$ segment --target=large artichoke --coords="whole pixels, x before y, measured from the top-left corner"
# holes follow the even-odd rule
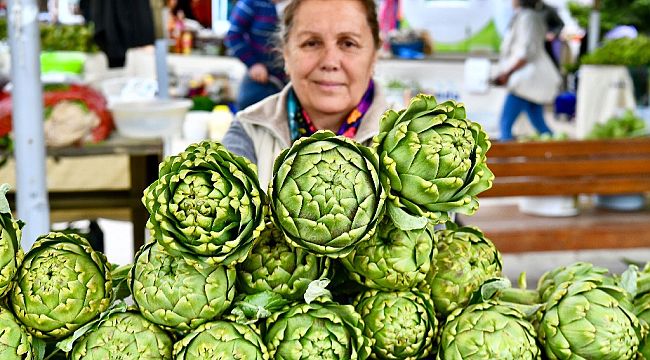
[[[1,306],[0,307],[0,359],[7,360],[33,360],[38,359],[34,352],[32,345],[32,337],[23,327],[9,310]]]
[[[457,308],[467,305],[473,293],[488,279],[500,276],[502,268],[502,259],[499,252],[491,241],[477,228],[468,226],[458,227],[455,223],[448,222],[445,230],[436,230],[438,252],[425,281],[425,287],[429,288],[435,305],[436,311],[444,317]]]
[[[8,202],[5,196],[9,189],[7,183],[0,185],[0,298],[4,297],[9,290],[11,282],[17,271],[24,256],[24,253],[21,246],[21,230],[23,223],[13,219],[11,213]]]
[[[144,191],[143,202],[150,214],[148,225],[154,238],[172,253],[190,253],[204,257],[215,263],[227,264],[243,261],[252,246],[255,239],[264,227],[265,209],[265,195],[259,185],[256,166],[243,157],[232,154],[223,146],[216,142],[203,141],[189,146],[185,151],[167,158],[160,164],[159,179],[155,181]]]
[[[174,359],[179,360],[229,359],[236,360],[269,360],[269,356],[268,351],[259,334],[249,326],[226,321],[215,321],[203,324],[180,340],[174,346]]]
[[[433,351],[434,340],[437,334],[437,321],[434,310],[434,306],[428,294],[417,292],[384,292],[376,290],[371,290],[361,294],[357,300],[355,307],[365,323],[364,333],[372,342],[372,354],[369,358],[402,360],[409,359],[423,359],[430,355]]]
[[[147,320],[141,315],[134,311],[120,312],[112,314],[95,329],[87,333],[83,337],[76,341],[74,347],[68,357],[71,360],[157,360],[172,359],[172,351],[173,341],[169,334]]]
[[[229,306],[235,297],[235,268],[212,264],[190,255],[182,256],[171,255],[159,244],[154,242],[144,246],[136,255],[130,275],[130,286],[134,301],[145,318],[165,329],[180,333],[184,333],[220,316]]]
[[[643,270],[637,274],[636,281],[636,292],[634,300],[633,299],[634,312],[637,317],[646,327],[650,327],[650,262],[645,265]],[[647,334],[643,338],[639,347],[639,360],[650,360],[650,338]]]
[[[634,302],[634,312],[638,319],[648,327],[650,324],[650,293],[645,293],[637,298]],[[643,356],[639,356],[639,359],[647,360],[650,359],[650,339],[647,335],[642,338],[639,347],[639,353]]]
[[[532,324],[525,319],[525,314],[514,306],[492,301],[488,301],[457,309],[449,315],[441,331],[437,360],[536,360],[541,359],[541,352],[536,341],[536,333]]]
[[[264,338],[272,359],[279,360],[297,360],[316,359],[339,360],[360,360],[367,359],[371,353],[370,340],[363,335],[364,322],[351,305],[342,305],[332,302],[313,302],[309,304],[297,304],[284,311],[275,313],[272,317],[268,318],[266,323],[269,327]]]
[[[565,266],[560,266],[546,272],[539,278],[537,288],[543,302],[545,302],[560,284],[567,281],[571,282],[588,280],[593,281],[607,282],[613,284],[614,280],[608,276],[609,270],[603,267],[599,267],[587,262],[578,262]]]
[[[94,251],[86,239],[78,235],[53,232],[38,238],[26,256],[17,274],[14,287],[9,295],[14,313],[33,335],[46,339],[60,339],[69,335],[107,309],[112,301],[112,282],[109,265],[104,254]]]
[[[378,163],[376,154],[370,149],[342,136],[337,136],[328,131],[319,131],[309,137],[301,138],[277,157],[274,163],[274,176],[271,182],[269,191],[271,199],[272,220],[283,231],[288,242],[295,246],[304,248],[315,254],[333,257],[343,257],[350,253],[356,244],[370,238],[383,214],[385,193],[378,176]]]
[[[434,225],[430,223],[422,229],[402,230],[397,227],[386,217],[378,226],[377,232],[370,240],[359,244],[347,257],[341,259],[352,279],[370,288],[388,290],[407,290],[415,288],[418,284],[424,280],[430,268],[434,252],[436,253]]]
[[[479,124],[466,119],[466,113],[463,105],[450,100],[439,104],[433,96],[420,94],[413,98],[407,108],[397,112],[390,110],[386,111],[380,121],[380,132],[374,139],[374,145],[380,158],[380,174],[381,180],[389,190],[387,203],[389,214],[399,226],[406,229],[415,227],[413,218],[424,217],[436,222],[443,222],[448,219],[448,212],[456,212],[471,215],[478,209],[477,194],[491,187],[494,176],[486,165],[486,154],[490,146],[488,137]]]
[[[630,306],[625,291],[615,286],[602,284],[597,281],[562,282],[549,297],[545,305],[545,310],[540,316],[539,337],[544,347],[546,356],[552,360],[558,359],[583,360],[597,359],[602,360],[624,360],[635,359],[641,338],[641,329],[639,321],[629,308]]]
[[[325,257],[318,257],[300,248],[294,248],[287,244],[281,231],[269,223],[245,261],[237,266],[237,287],[240,292],[247,294],[254,294],[266,291],[278,293],[288,300],[296,301],[302,298],[308,286],[313,281],[325,277],[327,273],[330,260]]]

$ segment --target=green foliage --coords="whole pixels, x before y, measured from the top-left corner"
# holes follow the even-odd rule
[[[607,65],[642,66],[650,66],[650,37],[646,36],[640,36],[634,39],[630,38],[623,38],[607,41],[601,47],[590,53],[582,57],[581,64]]]
[[[635,26],[640,33],[650,34],[650,22],[646,21],[650,18],[650,0],[601,0],[600,5],[601,18],[600,25],[601,35],[619,25],[630,25]],[[592,9],[592,5],[584,5],[576,2],[570,1],[568,5],[570,13],[577,20],[579,25],[584,28],[588,28],[589,15]]]
[[[69,25],[42,23],[40,25],[41,49],[44,51],[75,51],[91,53],[96,52],[99,50],[93,39],[94,29],[92,25]],[[8,39],[7,18],[3,16],[0,19],[0,41],[5,41]]]
[[[646,133],[646,125],[644,120],[635,115],[632,110],[627,110],[623,115],[611,118],[602,124],[595,124],[591,132],[587,136],[588,139],[608,139],[627,138],[641,136]]]

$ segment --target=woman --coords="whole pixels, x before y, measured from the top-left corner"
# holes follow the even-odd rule
[[[499,85],[507,85],[509,92],[505,100],[500,122],[501,140],[512,140],[512,126],[521,112],[526,111],[531,122],[539,133],[552,133],[544,121],[543,104],[551,102],[559,90],[560,76],[552,61],[544,49],[544,42],[546,30],[541,15],[535,10],[538,0],[513,0],[515,13],[501,46],[501,57],[499,67],[501,71],[494,81]]]
[[[238,113],[235,120],[223,139],[224,145],[232,151],[248,158],[257,164],[261,186],[266,187],[272,176],[273,161],[280,152],[302,136],[307,136],[318,130],[326,129],[368,145],[378,130],[380,117],[388,107],[385,100],[372,80],[378,50],[381,44],[375,5],[373,0],[294,0],[289,2],[284,13],[281,31],[281,46],[286,69],[291,81],[282,91]]]

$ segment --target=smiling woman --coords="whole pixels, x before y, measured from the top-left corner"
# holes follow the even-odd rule
[[[379,47],[381,43],[374,0],[289,0],[282,17],[279,40],[287,74],[291,81],[279,94],[273,95],[239,112],[223,140],[224,145],[233,152],[245,156],[258,165],[260,183],[264,188],[271,178],[273,161],[282,150],[301,137],[310,135],[319,130],[330,130],[335,133],[368,145],[378,132],[379,119],[388,106],[379,88],[375,86],[372,77]]]

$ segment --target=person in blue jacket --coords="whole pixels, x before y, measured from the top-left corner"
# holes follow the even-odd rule
[[[275,36],[279,19],[277,6],[279,7],[282,0],[238,0],[229,17],[230,27],[225,37],[224,42],[230,54],[240,59],[247,67],[247,72],[240,85],[236,104],[238,111],[242,109],[280,91],[287,81],[280,54],[275,53]]]

